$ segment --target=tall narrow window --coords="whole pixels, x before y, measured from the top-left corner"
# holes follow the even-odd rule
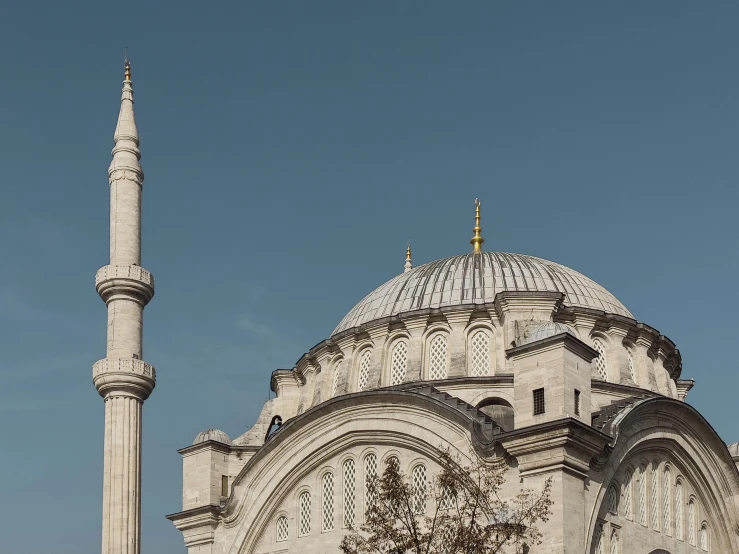
[[[322,532],[330,531],[334,529],[334,478],[332,472],[326,472],[322,478]]]
[[[358,389],[361,391],[366,389],[368,384],[369,376],[369,372],[371,360],[371,351],[368,347],[362,354],[360,359],[359,368]]]
[[[224,475],[223,474],[221,481],[221,496],[225,497],[229,496],[229,480],[228,476]]]
[[[608,488],[608,510],[611,514],[618,515],[618,497],[619,495],[616,486],[613,485]]]
[[[377,456],[373,453],[368,453],[364,460],[364,473],[365,495],[365,512],[374,502],[376,494],[371,489],[370,485],[377,477]]]
[[[545,404],[544,389],[540,388],[533,391],[533,415],[540,415],[545,413]]]
[[[688,506],[688,541],[691,546],[696,546],[696,524],[695,503],[693,499],[690,499]]]
[[[305,491],[300,494],[299,499],[299,535],[304,536],[309,535],[311,531],[311,501],[309,492]]]
[[[414,466],[412,473],[413,497],[413,508],[416,513],[423,514],[426,510],[426,494],[427,490],[426,467],[422,464]]]
[[[391,359],[391,385],[396,385],[400,384],[404,381],[406,373],[408,352],[407,342],[403,341],[398,341],[393,349]]]
[[[490,367],[490,341],[487,333],[481,330],[476,332],[473,336],[471,342],[471,376],[485,376],[491,374]]]
[[[672,535],[672,517],[670,496],[671,488],[671,471],[666,467],[663,473],[663,530],[666,535]]]
[[[332,396],[336,396],[338,389],[339,381],[342,368],[343,364],[343,359],[336,364],[334,371],[332,390]]]
[[[628,367],[631,380],[635,383],[636,383],[636,379],[635,372],[633,355],[630,351],[628,354]]]
[[[647,510],[646,506],[647,486],[647,469],[646,464],[642,464],[639,468],[639,509],[638,516],[640,525],[647,526]]]
[[[709,540],[707,524],[703,523],[700,530],[700,548],[704,551],[709,552]]]
[[[441,334],[438,334],[431,340],[429,348],[429,378],[432,380],[444,379],[447,375],[447,340],[445,336]]]
[[[285,516],[281,516],[277,519],[276,528],[276,541],[282,541],[287,540],[289,535],[289,527],[288,520]]]
[[[580,400],[581,394],[579,390],[574,390],[574,412],[576,416],[580,416]]]
[[[356,496],[355,473],[355,464],[354,460],[350,458],[343,463],[342,476],[343,474],[343,517],[344,527],[353,527],[355,520]]]
[[[593,340],[593,348],[598,352],[598,356],[595,360],[595,367],[598,375],[603,381],[607,380],[607,363],[605,349],[603,343],[597,338]]]
[[[629,520],[633,520],[632,492],[633,486],[633,475],[631,471],[627,471],[625,480],[624,491],[624,511],[625,517]]]
[[[684,539],[683,530],[683,486],[681,481],[677,481],[675,489],[675,508],[674,512],[675,516],[675,536],[677,539],[682,541]]]
[[[651,477],[651,507],[652,529],[659,532],[659,512],[658,508],[659,500],[658,502],[659,494],[659,477],[657,464],[656,462],[652,464]]]
[[[602,524],[598,524],[596,528],[595,543],[595,554],[604,554],[604,550],[605,534],[604,529]]]
[[[611,534],[610,541],[610,554],[619,554],[619,538],[617,530],[613,530]]]

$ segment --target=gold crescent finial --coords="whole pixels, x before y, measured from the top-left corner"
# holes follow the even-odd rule
[[[408,243],[406,255],[406,259],[404,268],[404,272],[410,271],[412,268],[412,257],[410,240]]]
[[[124,80],[129,81],[131,81],[131,66],[130,61],[126,58],[124,63],[125,71]]]
[[[473,253],[478,253],[482,252],[482,244],[484,243],[484,239],[481,234],[482,229],[480,225],[481,217],[481,202],[476,197],[475,201],[476,207],[476,214],[475,218],[476,222],[476,225],[474,229],[474,235],[470,242],[473,247]]]

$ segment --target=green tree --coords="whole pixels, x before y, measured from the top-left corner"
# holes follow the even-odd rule
[[[442,470],[426,484],[414,482],[402,472],[392,457],[386,465],[382,474],[369,479],[367,485],[367,504],[364,524],[359,529],[353,528],[343,538],[340,548],[343,554],[490,554],[508,552],[526,554],[529,545],[540,544],[541,536],[536,524],[547,520],[551,513],[551,479],[546,481],[541,491],[522,489],[513,499],[503,500],[499,494],[505,480],[506,468],[486,461],[473,452],[470,464],[463,464],[448,452],[439,450],[437,456]]]

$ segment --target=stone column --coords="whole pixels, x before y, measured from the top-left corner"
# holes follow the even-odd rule
[[[408,357],[406,377],[405,382],[410,382],[422,380],[423,353],[423,343],[422,339],[423,333],[426,327],[427,320],[426,316],[415,319],[404,320],[404,324],[409,334],[408,349]]]
[[[450,361],[448,377],[459,377],[467,375],[467,344],[465,330],[472,314],[472,310],[466,310],[462,312],[446,314],[446,318],[451,328],[451,333],[449,339]]]

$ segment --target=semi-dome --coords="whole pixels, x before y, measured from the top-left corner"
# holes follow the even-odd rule
[[[506,291],[545,292],[559,292],[565,295],[564,302],[566,306],[591,308],[632,318],[631,312],[613,295],[602,286],[576,271],[556,263],[527,255],[495,252],[483,252],[452,257],[428,263],[399,275],[377,288],[356,305],[343,319],[334,331],[333,335],[377,319],[415,310],[494,302],[495,294]]]
[[[209,429],[198,434],[193,443],[193,444],[197,444],[209,441],[211,440],[225,444],[229,445],[233,444],[230,438],[225,432],[218,429]]]
[[[578,336],[572,328],[565,324],[560,322],[547,322],[537,327],[527,339],[525,344],[528,344],[564,333],[568,333],[576,337]]]

